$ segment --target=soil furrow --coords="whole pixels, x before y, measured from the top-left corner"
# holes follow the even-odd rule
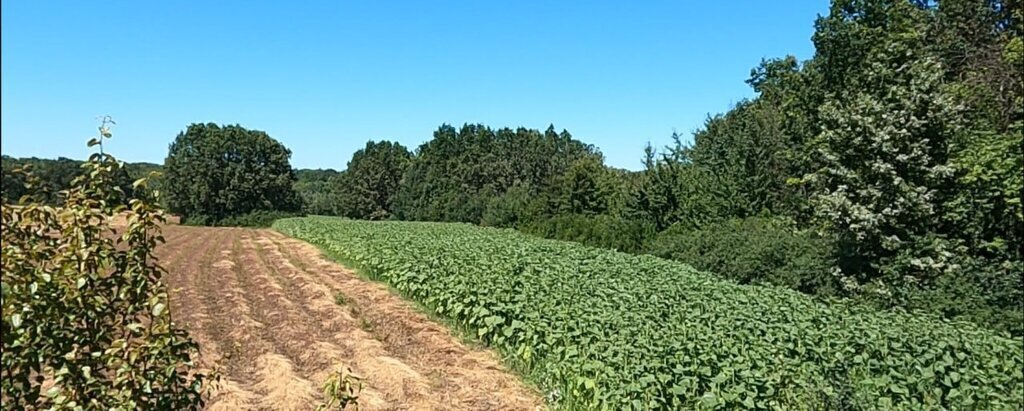
[[[184,231],[179,238],[188,238],[175,247],[172,256],[166,259],[165,263],[168,270],[168,282],[172,288],[172,308],[179,317],[185,320],[185,324],[191,335],[200,345],[204,371],[224,367],[224,353],[221,346],[221,340],[214,337],[210,327],[211,322],[210,309],[207,302],[212,300],[198,292],[209,288],[207,282],[210,274],[206,268],[214,265],[214,260],[221,252],[220,247],[230,234],[225,231],[213,232],[208,230],[174,227],[174,231]],[[250,390],[236,383],[230,375],[223,375],[208,403],[208,409],[217,410],[245,409],[250,408],[256,397]],[[197,249],[190,246],[196,243],[202,244]],[[178,261],[184,257],[184,262]]]
[[[241,281],[248,273],[242,271],[239,261],[244,250],[241,246],[244,230],[232,229],[232,235],[224,244],[216,260],[211,264],[214,283],[202,288],[209,297],[218,298],[220,311],[214,320],[211,329],[227,350],[226,359],[222,363],[226,374],[234,378],[240,390],[253,392],[253,396],[246,396],[245,409],[307,409],[312,401],[311,389],[306,381],[299,381],[293,395],[279,389],[279,384],[288,387],[296,385],[294,377],[287,366],[283,366],[276,361],[274,346],[264,323],[254,318],[253,305],[249,298],[254,294]],[[269,373],[264,369],[272,365],[281,374]],[[255,270],[260,267],[248,267]]]
[[[335,293],[341,292],[347,301],[359,308],[360,320],[367,322],[386,352],[429,378],[432,389],[443,393],[445,403],[456,404],[465,409],[529,409],[536,406],[536,394],[524,388],[522,382],[509,375],[500,364],[496,356],[488,351],[466,347],[446,329],[417,311],[412,305],[392,293],[386,286],[365,281],[353,272],[325,259],[316,247],[274,232],[268,236],[291,267],[307,274],[311,284],[320,284]]]
[[[303,322],[291,326],[318,338],[310,350],[300,356],[298,362],[314,372],[317,377],[323,377],[331,370],[324,365],[338,362],[336,353],[340,350],[350,360],[343,364],[351,368],[355,373],[364,377],[375,387],[379,386],[386,394],[384,401],[388,403],[386,409],[446,409],[449,403],[443,395],[439,396],[431,391],[428,379],[399,360],[391,357],[361,319],[357,320],[336,303],[329,289],[310,282],[310,274],[298,269],[286,259],[276,243],[264,237],[257,241],[261,246],[263,263],[270,267],[277,278],[284,282],[281,288],[289,299],[306,302],[298,310],[302,311]]]
[[[310,410],[321,401],[320,387],[332,371],[346,366],[364,379],[358,402],[362,410],[532,410],[542,403],[538,396],[501,368],[494,355],[482,350],[467,348],[441,326],[434,323],[379,284],[363,281],[350,271],[322,258],[314,247],[269,230],[168,226],[164,229],[169,242],[157,250],[162,263],[168,270],[167,281],[172,294],[172,310],[202,347],[203,369],[216,368],[221,372],[221,382],[208,403],[208,409]]]

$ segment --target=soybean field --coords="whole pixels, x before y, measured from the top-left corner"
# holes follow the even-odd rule
[[[326,217],[278,219],[273,228],[316,245],[333,258],[387,284],[468,336],[500,351],[505,363],[538,387],[550,406],[560,409],[1024,409],[1024,343],[966,323],[902,313],[877,311],[845,303],[826,303],[788,289],[735,285],[681,263],[532,237],[514,231],[451,223],[372,222]]]

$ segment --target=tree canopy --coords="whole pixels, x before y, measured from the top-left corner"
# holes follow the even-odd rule
[[[1022,86],[1022,11],[1020,2],[977,0],[926,2],[899,0],[836,0],[815,25],[816,56],[802,63],[791,57],[761,62],[748,80],[758,96],[708,120],[690,145],[678,144],[650,158],[637,199],[638,213],[655,221],[661,230],[671,225],[695,229],[729,223],[728,218],[769,215],[798,222],[797,230],[813,230],[832,242],[836,273],[847,294],[891,306],[926,309],[946,316],[972,319],[1020,334],[1024,329],[1024,264],[1021,259],[1023,223],[1021,208],[1024,151]]]
[[[412,154],[402,145],[387,141],[375,142],[369,141],[364,148],[355,152],[345,171],[333,180],[333,190],[339,194],[337,214],[352,218],[375,220],[391,218],[393,205],[402,178],[412,159]]]
[[[297,169],[296,174],[296,181],[294,188],[297,194],[301,197],[303,213],[313,215],[336,215],[338,194],[334,192],[335,186],[334,181],[342,174],[332,169]]]
[[[30,194],[37,200],[48,205],[60,204],[62,191],[68,189],[75,178],[82,176],[85,170],[83,161],[60,157],[56,159],[26,158],[17,158],[4,155],[0,158],[0,168],[2,168],[2,188],[0,188],[0,197],[11,203],[16,203],[23,195]],[[159,170],[160,166],[152,163],[125,163],[115,171],[114,182],[126,195],[126,199],[137,198],[160,188],[161,178],[149,178],[149,183],[146,188],[132,186],[132,182],[142,177],[150,177],[150,172]],[[27,188],[24,174],[15,173],[15,169],[25,169],[27,165],[33,176],[39,180],[40,186],[35,187],[31,194]]]
[[[291,151],[262,131],[246,129],[238,125],[221,126],[211,123],[189,125],[185,131],[180,133],[171,145],[164,166],[165,179],[164,188],[167,194],[167,204],[171,212],[179,214],[186,220],[216,221],[260,211],[296,212],[300,210],[301,200],[294,190],[295,174],[289,163]]]
[[[555,184],[554,180],[566,172],[574,162],[585,157],[601,158],[596,148],[576,140],[565,130],[558,134],[552,125],[544,132],[520,127],[516,129],[506,128],[495,130],[481,124],[465,124],[457,130],[449,125],[443,125],[435,132],[432,139],[418,148],[415,159],[405,174],[395,202],[396,216],[401,219],[474,222],[479,223],[492,199],[502,196],[515,186],[532,195],[546,191]]]

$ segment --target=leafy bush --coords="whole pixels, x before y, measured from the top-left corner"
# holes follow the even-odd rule
[[[967,320],[1000,331],[1004,331],[1018,337],[1024,334],[1024,264],[1020,261],[1003,261],[981,258],[977,256],[963,257],[957,256],[951,267],[926,283],[909,285],[893,289],[889,294],[865,293],[860,298],[887,308],[896,306],[908,309],[936,313],[945,317]]]
[[[358,398],[362,388],[362,382],[363,378],[352,373],[351,369],[345,367],[341,367],[331,372],[324,381],[323,386],[323,402],[316,407],[316,411],[327,411],[332,410],[345,411],[351,404],[357,411],[359,408]]]
[[[643,409],[1021,409],[1024,405],[1024,343],[963,323],[839,303],[828,305],[791,290],[775,287],[751,287],[720,280],[686,265],[650,256],[638,256],[527,236],[512,230],[481,228],[464,224],[354,221],[322,217],[277,220],[275,229],[314,243],[339,260],[351,261],[369,276],[383,281],[503,353],[508,363],[539,385],[558,406],[568,408]]]
[[[746,219],[732,219],[719,223],[711,223],[700,229],[689,229],[677,225],[659,234],[649,248],[651,254],[689,264],[700,270],[707,271],[742,284],[771,284],[783,286],[809,293],[834,294],[838,289],[837,279],[831,274],[836,264],[831,256],[831,246],[827,241],[808,232],[796,230],[792,225],[781,220],[768,218],[750,218]]]
[[[206,215],[193,215],[183,219],[182,223],[186,225],[197,226],[232,227],[270,227],[274,221],[278,219],[303,216],[301,213],[279,211],[257,210],[241,215],[231,216],[220,219],[216,219]]]
[[[504,193],[487,199],[486,205],[480,222],[482,226],[512,228],[521,226],[545,212],[546,200],[536,188],[525,184],[515,184]]]
[[[279,219],[299,216],[302,214],[291,212],[259,210],[238,216],[233,216],[220,220],[213,225],[220,226],[255,227],[270,227],[274,221]]]
[[[645,222],[636,220],[628,220],[607,215],[588,215],[571,214],[556,216],[528,223],[520,227],[522,232],[545,238],[577,242],[585,245],[633,253],[643,252],[645,246],[645,241],[654,235],[654,225]]]
[[[126,193],[116,184],[123,165],[103,152],[91,156],[68,190],[61,192],[61,205],[48,206],[35,202],[2,205],[2,347],[0,374],[0,393],[5,409],[202,409],[207,377],[193,369],[199,346],[171,321],[166,288],[160,280],[164,272],[153,256],[154,247],[162,241],[159,225],[165,218],[161,210],[142,199],[131,199],[125,206]],[[39,179],[27,174],[29,195],[38,188]],[[110,133],[103,124],[100,138],[89,143],[96,146]],[[127,223],[126,227],[111,228],[115,216]],[[138,180],[134,186],[143,187],[145,180]]]

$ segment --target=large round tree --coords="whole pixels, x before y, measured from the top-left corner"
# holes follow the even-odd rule
[[[301,202],[292,188],[296,178],[289,161],[291,151],[262,131],[249,130],[237,125],[219,126],[213,123],[189,125],[186,131],[179,134],[171,145],[165,163],[165,189],[168,208],[187,220],[210,223],[256,211],[298,211]]]

